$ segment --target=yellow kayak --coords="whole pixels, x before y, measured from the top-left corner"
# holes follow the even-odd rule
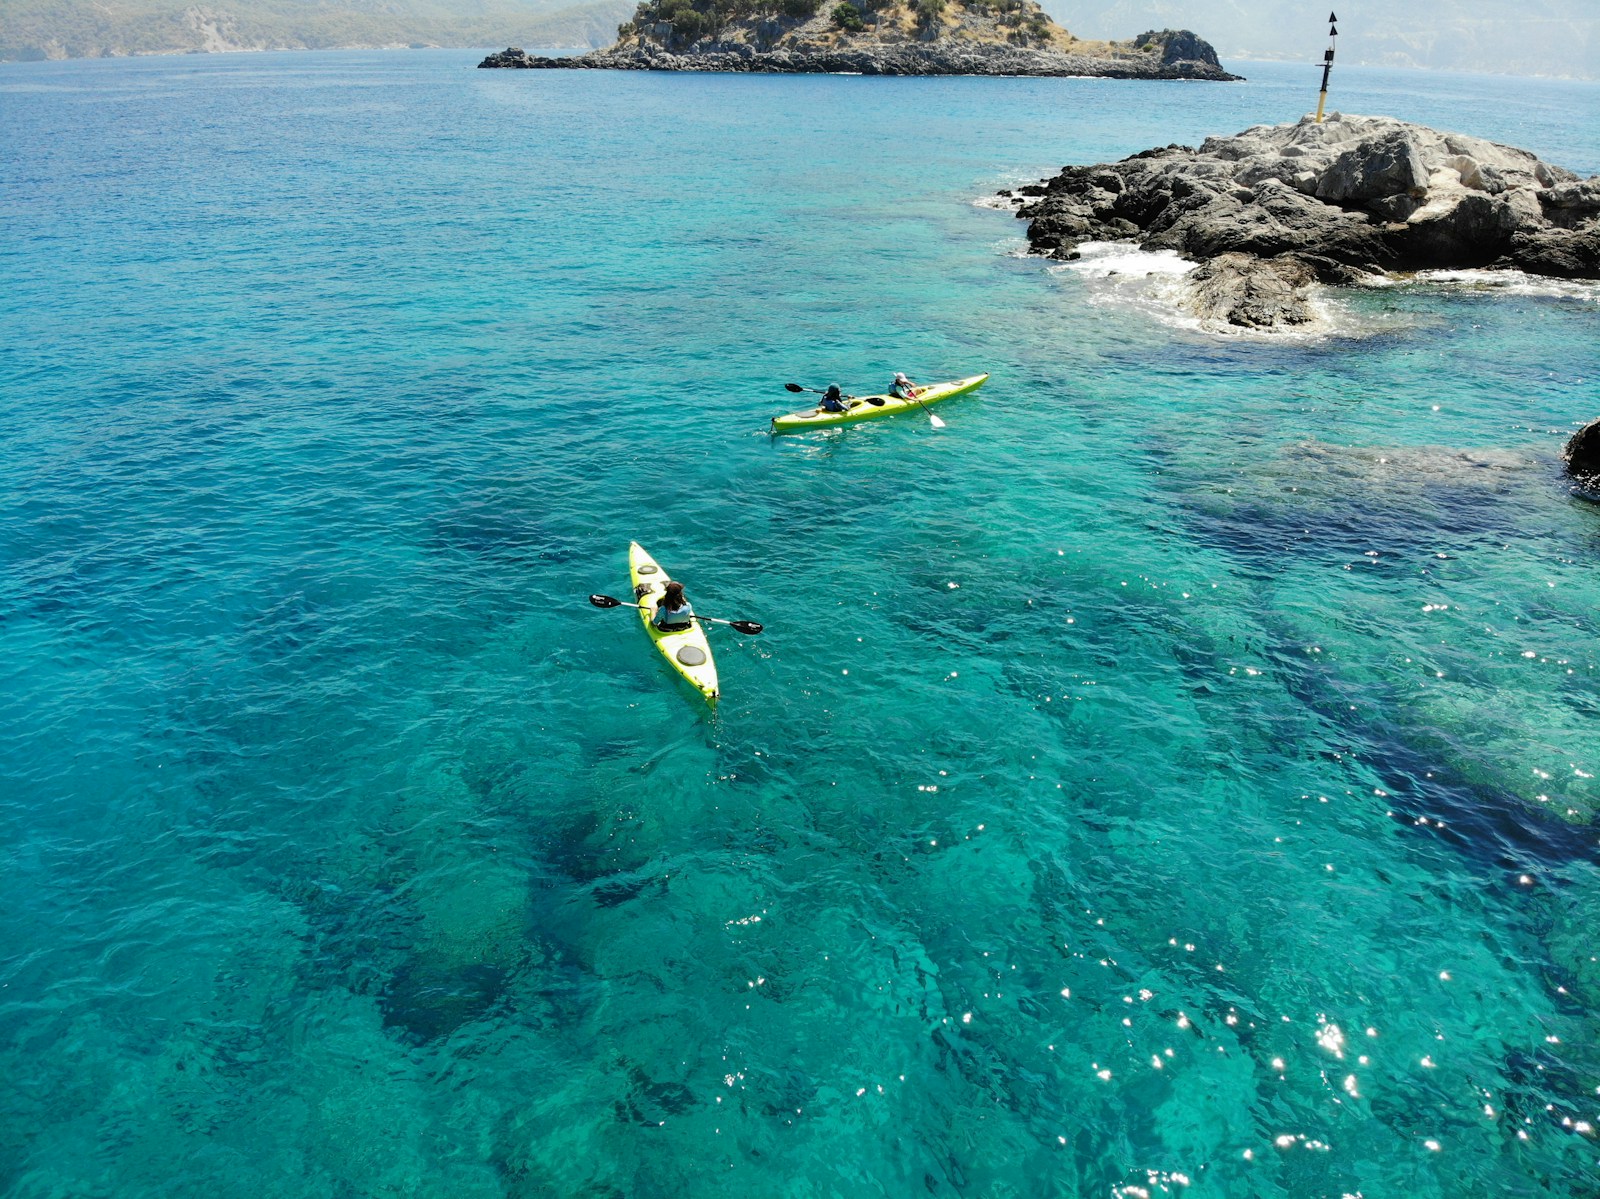
[[[778,433],[841,425],[918,410],[930,405],[974,390],[983,384],[990,375],[986,374],[925,386],[919,390],[915,399],[908,400],[886,395],[850,398],[846,402],[849,410],[845,412],[827,412],[814,408],[774,418],[772,422],[773,432]]]
[[[718,676],[707,637],[700,622],[694,621],[689,629],[682,631],[663,631],[654,626],[653,619],[658,601],[671,576],[636,542],[630,544],[630,574],[642,621],[647,634],[669,663],[709,701],[714,703],[719,694]]]

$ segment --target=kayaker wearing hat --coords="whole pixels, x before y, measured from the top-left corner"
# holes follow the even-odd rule
[[[819,410],[832,413],[841,413],[850,410],[845,402],[839,384],[830,384],[818,405]]]
[[[920,389],[902,372],[896,372],[889,393],[893,398],[908,399],[915,399]]]

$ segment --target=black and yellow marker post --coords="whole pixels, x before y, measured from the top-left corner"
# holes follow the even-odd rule
[[[1317,124],[1322,122],[1325,103],[1328,90],[1329,77],[1334,60],[1335,48],[1335,40],[1338,33],[1336,25],[1337,18],[1335,14],[1330,12],[1329,20],[1330,26],[1329,45],[1324,55],[1323,64],[1323,74],[1315,120]]]

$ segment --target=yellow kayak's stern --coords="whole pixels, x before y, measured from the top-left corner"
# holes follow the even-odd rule
[[[715,702],[719,695],[718,675],[708,640],[700,622],[694,621],[687,631],[662,631],[652,623],[656,606],[670,576],[637,542],[630,544],[630,575],[642,622],[649,637],[671,665],[710,702]]]

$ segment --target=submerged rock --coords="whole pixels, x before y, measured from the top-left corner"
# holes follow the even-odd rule
[[[1584,180],[1521,149],[1383,117],[1348,116],[1335,112],[1320,124],[1308,117],[1292,124],[1254,127],[1231,137],[1210,138],[1198,149],[1177,145],[1146,151],[1116,163],[1067,168],[1042,186],[1019,189],[1018,216],[1030,220],[1028,237],[1035,252],[1066,260],[1082,241],[1131,239],[1150,249],[1168,249],[1201,261],[1241,255],[1275,264],[1269,269],[1231,262],[1195,279],[1191,300],[1211,318],[1254,328],[1299,323],[1312,283],[1345,283],[1369,272],[1502,266],[1569,278],[1600,278],[1600,177]],[[1283,286],[1294,294],[1272,299]]]

